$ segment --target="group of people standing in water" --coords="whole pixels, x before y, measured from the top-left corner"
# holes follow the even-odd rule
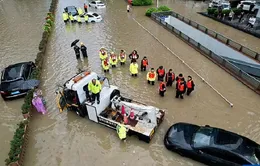
[[[155,84],[156,77],[159,82],[160,82],[159,87],[159,95],[163,97],[165,92],[166,92],[166,87],[172,87],[172,86],[175,80],[176,82],[176,98],[180,98],[183,99],[184,97],[182,96],[186,93],[188,97],[192,91],[193,91],[195,86],[194,81],[193,81],[191,76],[188,76],[188,80],[186,81],[182,73],[175,77],[175,74],[171,68],[166,74],[166,72],[165,67],[161,66],[156,70],[156,72],[154,68],[150,68],[150,70],[147,74],[147,83],[153,85]],[[115,68],[120,61],[120,65],[125,65],[127,57],[126,53],[123,49],[120,52],[118,57],[114,52],[110,52],[109,56],[108,53],[106,49],[102,47],[99,52],[99,56],[102,63],[102,67],[105,73],[109,71],[110,67]],[[139,65],[138,65],[137,61],[139,58],[139,56],[136,50],[133,50],[131,54],[129,55],[128,56],[131,61],[129,68],[130,73],[132,77],[137,77],[139,69]],[[146,71],[148,66],[148,61],[147,57],[144,56],[142,60],[141,59],[141,63],[140,67],[141,71]]]

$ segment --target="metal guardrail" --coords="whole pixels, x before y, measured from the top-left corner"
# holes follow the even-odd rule
[[[212,60],[216,63],[234,76],[246,85],[257,93],[260,94],[260,81],[256,79],[228,61],[220,56],[216,54],[191,38],[172,26],[163,20],[160,16],[165,16],[170,15],[177,18],[186,23],[194,27],[215,38],[240,51],[244,53],[249,53],[247,54],[255,59],[260,60],[260,55],[257,53],[247,48],[232,40],[227,38],[224,36],[197,23],[182,16],[177,13],[170,11],[172,12],[168,12],[152,13],[152,14],[151,18],[163,26],[177,36],[188,43],[202,53],[207,57]]]

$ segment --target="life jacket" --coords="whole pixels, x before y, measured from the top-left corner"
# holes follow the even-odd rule
[[[158,69],[158,72],[159,76],[164,76],[165,72],[165,70],[163,69]]]
[[[164,90],[163,86],[163,84],[165,88],[166,86],[167,85],[163,82],[161,82],[159,86],[159,90],[162,91]]]
[[[132,59],[137,59],[137,54],[132,54]]]
[[[188,80],[190,81],[187,81],[187,88],[191,89],[192,87],[192,80]]]
[[[116,127],[117,133],[118,135],[121,140],[126,138],[126,136],[127,132],[125,126],[120,124]]]
[[[120,53],[120,58],[123,59],[126,57],[125,53]]]
[[[105,60],[107,57],[107,53],[104,51],[100,50],[100,51],[99,55],[101,60]]]
[[[148,64],[148,60],[144,60],[143,58],[142,62],[142,66],[147,66]]]
[[[137,63],[133,64],[135,63],[131,63],[129,69],[132,75],[133,74],[137,74],[138,72],[138,64]]]
[[[179,77],[179,75],[176,80],[177,80],[177,83],[181,83],[180,82],[183,77]]]
[[[117,60],[117,59],[116,55],[111,55],[110,57],[113,61]]]
[[[149,72],[149,78],[155,78],[155,73],[153,72]]]
[[[178,85],[178,90],[182,92],[185,90],[185,85],[180,83]]]
[[[102,60],[102,66],[104,70],[109,70],[110,65],[109,64],[108,60],[104,60],[103,62]]]
[[[166,76],[166,80],[169,81],[174,81],[175,77],[174,73],[167,73]]]

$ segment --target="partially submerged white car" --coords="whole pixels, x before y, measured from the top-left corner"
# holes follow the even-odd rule
[[[97,9],[106,8],[105,4],[103,2],[99,1],[92,1],[89,3],[89,7],[95,7]]]
[[[88,15],[88,22],[101,22],[102,20],[102,16],[96,13],[90,12],[86,13],[83,15]],[[81,22],[85,22],[84,16],[79,18],[81,19]],[[77,21],[79,16],[74,16],[74,20],[76,20]]]

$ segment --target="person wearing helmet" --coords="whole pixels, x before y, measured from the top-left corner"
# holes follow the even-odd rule
[[[87,52],[87,48],[81,41],[81,47],[80,47],[83,57],[83,58],[87,58],[88,57]]]
[[[107,55],[106,49],[103,47],[102,46],[99,52],[100,59],[101,61],[105,60],[108,56]]]

